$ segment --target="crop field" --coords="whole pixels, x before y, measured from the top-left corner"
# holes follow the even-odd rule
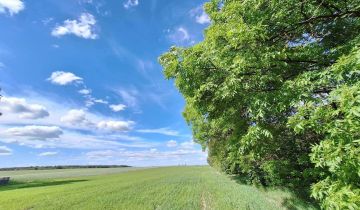
[[[6,177],[8,176],[17,181],[30,181],[39,180],[65,178],[78,177],[87,176],[102,175],[116,174],[136,170],[140,169],[142,168],[128,167],[124,167],[122,168],[93,168],[71,169],[60,169],[38,170],[26,170],[4,171],[0,171],[0,177]]]
[[[290,192],[277,189],[260,189],[239,183],[234,179],[222,174],[207,166],[196,166],[192,167],[131,168],[121,169],[76,169],[32,171],[1,172],[0,176],[12,176],[12,182],[6,186],[0,186],[0,210],[25,209],[140,209],[222,209],[257,209],[317,209],[309,203],[303,201]]]

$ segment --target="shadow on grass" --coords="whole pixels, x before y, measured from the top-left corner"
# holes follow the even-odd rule
[[[50,180],[40,180],[38,181],[21,182],[19,181],[11,181],[6,185],[0,186],[0,192],[9,190],[22,189],[27,188],[42,187],[53,186],[69,184],[79,182],[89,181],[87,180],[62,180],[58,181]]]
[[[276,190],[280,190],[289,193],[290,196],[285,197],[282,201],[281,204],[284,208],[289,210],[310,209],[320,209],[319,205],[317,204],[315,200],[310,198],[309,190],[304,188],[299,188],[279,187],[275,187],[255,186],[259,189],[265,192],[270,192]],[[249,185],[249,184],[246,179],[240,176],[230,176],[231,179],[235,181],[239,184],[245,185]],[[253,208],[248,208],[251,209]]]

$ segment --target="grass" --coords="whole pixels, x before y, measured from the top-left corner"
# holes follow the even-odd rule
[[[75,173],[71,170],[76,170],[80,176],[60,179],[49,171],[42,174],[41,171],[36,171],[39,178],[41,173],[43,178],[30,181],[19,171],[11,185],[0,187],[0,209],[8,210],[17,209],[129,209],[133,210],[140,209],[219,209],[223,210],[230,209],[258,210],[265,209],[316,209],[312,205],[301,200],[289,192],[281,190],[265,190],[245,185],[238,184],[237,182],[207,166],[199,167],[172,167],[140,169],[114,174],[109,174],[103,169],[105,174],[92,176],[83,176],[83,171],[88,169],[66,169],[71,174]],[[54,169],[52,173],[58,173]]]

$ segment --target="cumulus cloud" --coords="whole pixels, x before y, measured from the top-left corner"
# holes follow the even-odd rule
[[[42,152],[44,153],[40,153],[38,156],[44,157],[47,156],[55,156],[59,153],[57,152]]]
[[[99,129],[102,129],[112,131],[120,131],[120,132],[132,130],[131,129],[134,123],[135,122],[130,121],[100,121],[97,125]]]
[[[83,79],[70,72],[58,71],[54,71],[56,72],[52,72],[51,76],[47,79],[49,81],[53,83],[53,84],[62,85],[67,85],[76,82],[81,82]]]
[[[113,105],[115,104],[109,106],[111,110],[115,111],[113,112],[118,112],[123,111],[126,107],[126,105],[122,104]]]
[[[137,132],[144,133],[152,133],[165,135],[172,136],[178,136],[180,135],[178,131],[172,130],[168,128],[159,128],[157,129],[143,129],[137,130]]]
[[[25,8],[25,7],[24,3],[20,0],[0,0],[0,13],[4,13],[8,12],[11,15],[19,13],[19,12]]]
[[[12,154],[12,150],[9,148],[5,146],[0,146],[0,156],[11,155]]]
[[[44,140],[58,138],[63,134],[63,132],[59,127],[55,126],[41,126],[33,125],[31,126],[15,127],[5,130],[5,134],[9,135],[13,137],[15,136],[20,137],[26,137],[32,139]]]
[[[166,143],[167,147],[176,147],[177,145],[177,141],[173,140],[171,140]]]
[[[87,39],[95,39],[99,36],[95,33],[95,27],[96,21],[93,15],[88,13],[82,13],[78,20],[69,20],[69,19],[64,21],[63,25],[58,26],[53,29],[51,34],[54,36],[59,37],[70,34],[73,34],[79,37]]]
[[[46,107],[43,106],[38,104],[32,104],[28,103],[25,99],[21,98],[11,97],[3,97],[0,102],[0,108],[4,113],[9,112],[14,113],[19,115],[17,116],[23,119],[37,119],[44,118],[49,116],[49,112],[47,111]]]
[[[84,110],[78,109],[80,110],[74,109],[70,110],[69,110],[67,114],[64,116],[60,118],[61,122],[64,122],[73,125],[81,125],[90,126],[92,123],[86,118],[86,114]]]
[[[139,1],[137,0],[126,0],[123,5],[124,7],[124,8],[128,9],[132,7],[135,7],[139,5]]]

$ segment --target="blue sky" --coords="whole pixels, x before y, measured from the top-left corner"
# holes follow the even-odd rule
[[[173,81],[166,81],[162,74],[162,69],[156,59],[173,45],[188,46],[203,40],[203,31],[208,25],[210,21],[202,8],[204,1],[182,0],[46,0],[39,1],[23,0],[0,0],[0,85],[3,96],[0,103],[0,110],[3,114],[0,118],[0,167],[39,165],[94,164],[125,164],[137,166],[190,164],[206,164],[206,154],[202,152],[200,146],[193,143],[190,129],[182,118],[182,111],[185,102],[174,86]]]

